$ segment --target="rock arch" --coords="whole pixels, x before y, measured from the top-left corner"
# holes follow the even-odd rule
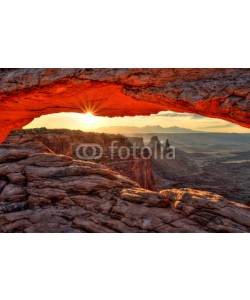
[[[250,128],[250,69],[0,69],[0,122],[1,126],[0,137],[1,143],[12,129],[19,129],[30,122],[35,118],[45,114],[60,112],[86,112],[90,110],[96,115],[113,117],[118,116],[124,116],[147,115],[166,110],[195,113],[205,116],[222,119]]]

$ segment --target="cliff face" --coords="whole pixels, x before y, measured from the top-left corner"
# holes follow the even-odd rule
[[[210,117],[220,118],[250,128],[250,69],[0,69],[0,120],[1,126],[0,141],[3,141],[12,129],[19,129],[30,122],[35,118],[45,114],[60,112],[83,112],[91,111],[96,115],[113,117],[121,116],[147,115],[166,110],[195,113]]]
[[[126,146],[130,147],[134,142],[139,148],[143,146],[143,139],[129,139],[121,135],[117,135],[93,133],[83,132],[82,131],[61,129],[55,130],[35,129],[33,130],[23,130],[12,132],[4,142],[4,144],[22,144],[32,142],[40,142],[57,154],[61,154],[69,156],[75,159],[79,159],[76,155],[76,149],[78,145],[91,143],[100,145],[104,150],[103,157],[96,161],[103,164],[125,176],[126,176],[139,183],[141,187],[148,189],[154,190],[155,183],[150,160],[142,158],[139,153],[134,158],[132,154],[125,160],[118,155],[117,150],[122,147]],[[113,157],[110,152],[110,147],[113,141],[116,141],[116,151]]]
[[[138,184],[100,164],[73,160],[70,156],[57,155],[40,143],[29,143],[20,145],[0,145],[0,232],[250,232],[250,214],[249,207],[241,206],[215,194],[187,189],[163,191],[159,193],[140,188]]]

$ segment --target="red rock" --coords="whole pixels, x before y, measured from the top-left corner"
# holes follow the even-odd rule
[[[0,232],[250,232],[250,208],[227,200],[221,196],[212,193],[190,189],[172,190],[166,190],[159,193],[140,188],[138,184],[100,164],[78,161],[62,155],[57,155],[41,144],[33,143],[18,145],[0,145],[0,167],[2,179],[0,193]],[[22,167],[22,174],[26,179],[15,184],[16,178],[8,175]],[[10,153],[10,160],[6,154],[6,148]],[[22,156],[17,155],[22,152]]]
[[[250,128],[250,69],[0,69],[0,118],[1,126],[0,141],[4,140],[12,129],[19,129],[41,115],[59,112],[77,112],[84,113],[90,110],[97,116],[124,116],[147,115],[166,110],[195,113],[210,117],[223,119]]]
[[[97,144],[103,147],[105,156],[98,160],[103,164],[125,176],[128,177],[137,182],[144,188],[149,189],[155,189],[155,183],[150,160],[142,158],[139,153],[135,158],[131,153],[130,158],[123,160],[117,155],[112,159],[108,150],[113,141],[117,141],[116,146],[119,148],[125,146],[129,146],[131,142],[140,142],[140,146],[143,146],[143,139],[135,139],[131,140],[121,135],[104,134],[83,132],[79,130],[71,130],[59,129],[55,130],[37,129],[33,129],[31,130],[23,130],[12,132],[4,142],[4,144],[23,144],[29,142],[40,142],[57,154],[61,154],[69,156],[68,158],[64,156],[60,160],[56,159],[57,167],[62,166],[69,165],[71,161],[70,157],[77,159],[79,158],[75,155],[75,150],[77,146],[86,143],[92,143]],[[29,160],[33,160],[33,163],[39,166],[44,165],[44,167],[49,167],[51,163],[55,164],[54,157],[44,154],[37,154],[29,158]],[[10,155],[8,153],[8,159],[10,159]]]

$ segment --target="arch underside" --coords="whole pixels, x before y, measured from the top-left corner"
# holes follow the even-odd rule
[[[186,112],[199,114],[204,116],[226,120],[245,127],[250,128],[250,69],[0,69],[0,122],[1,126],[0,137],[0,143],[4,140],[11,130],[21,128],[31,122],[34,118],[47,114],[61,112],[76,112],[85,113],[91,110],[95,115],[108,117],[123,116],[148,115],[169,110],[177,112]]]

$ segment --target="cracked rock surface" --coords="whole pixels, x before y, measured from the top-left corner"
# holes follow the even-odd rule
[[[0,145],[0,232],[250,232],[250,212],[249,207],[233,203],[218,195],[212,193],[188,189],[172,190],[166,190],[159,193],[141,188],[137,183],[119,174],[100,164],[76,160],[64,155],[58,155],[42,144],[37,142],[18,145]]]

